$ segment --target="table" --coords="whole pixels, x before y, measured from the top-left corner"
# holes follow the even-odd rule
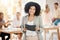
[[[21,33],[23,32],[19,29],[21,28],[14,28],[10,29],[0,29],[0,33],[1,32],[9,33],[10,35],[10,39],[12,40],[12,34],[17,33]],[[52,28],[41,28],[44,30],[44,34],[45,38],[44,39],[46,40],[46,33],[47,29],[48,31],[51,30],[57,30],[58,36],[58,40],[60,40],[59,37],[60,33],[59,35],[59,27],[54,27]]]
[[[12,40],[12,34],[17,33],[22,33],[21,29],[19,28],[14,28],[10,29],[6,28],[8,29],[0,29],[0,33],[1,32],[9,33],[10,35],[10,39]]]
[[[60,40],[60,25],[59,27],[59,40]]]

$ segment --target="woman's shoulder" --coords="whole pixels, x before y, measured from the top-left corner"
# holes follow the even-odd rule
[[[28,15],[24,16],[21,18],[26,19]]]
[[[25,15],[27,16],[22,16],[25,18],[29,15]]]
[[[41,16],[36,16],[36,18],[41,18]]]

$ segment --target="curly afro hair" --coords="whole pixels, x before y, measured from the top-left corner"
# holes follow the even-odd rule
[[[26,13],[30,14],[29,13],[29,10],[31,6],[35,6],[36,10],[35,14],[33,15],[38,16],[40,14],[41,8],[39,4],[34,2],[29,2],[25,5],[25,9],[24,9]]]

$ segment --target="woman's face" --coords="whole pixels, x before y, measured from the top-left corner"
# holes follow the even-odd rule
[[[21,14],[19,13],[17,13],[16,16],[18,18],[20,18]]]
[[[48,6],[47,6],[45,11],[48,13],[50,10]]]
[[[54,8],[57,9],[58,7],[58,5],[54,5]]]
[[[49,8],[46,8],[46,11],[49,11]]]
[[[32,15],[34,15],[36,10],[35,6],[31,6],[29,10],[29,14]]]

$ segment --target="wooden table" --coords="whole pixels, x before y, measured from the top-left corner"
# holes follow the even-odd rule
[[[59,28],[58,27],[55,27],[51,28],[43,28],[44,30],[44,34],[45,38],[44,39],[46,40],[46,31],[49,30],[47,31],[52,30],[57,30],[58,36],[58,40],[60,40],[59,37]]]
[[[59,28],[59,40],[60,40],[60,26]]]
[[[0,32],[9,33],[10,35],[10,40],[12,40],[12,34],[17,33],[23,33],[19,30],[18,29],[20,28],[15,28],[15,30],[12,30],[12,28],[10,32],[10,29],[1,29],[0,28]]]
[[[10,39],[13,40],[12,38],[12,34],[17,33],[21,33],[22,35],[22,32],[18,31],[13,31],[11,32],[10,33]]]
[[[59,27],[54,27],[52,28],[43,28],[44,30],[44,34],[45,38],[44,39],[46,40],[46,31],[49,30],[47,31],[52,30],[57,30],[58,36],[58,40],[60,40],[59,37],[60,33],[59,35]],[[23,33],[19,30],[16,30],[8,32],[5,32],[9,30],[9,29],[5,31],[6,30],[0,29],[0,33],[1,32],[9,33],[10,35],[10,39],[12,40],[12,34],[17,33]]]

